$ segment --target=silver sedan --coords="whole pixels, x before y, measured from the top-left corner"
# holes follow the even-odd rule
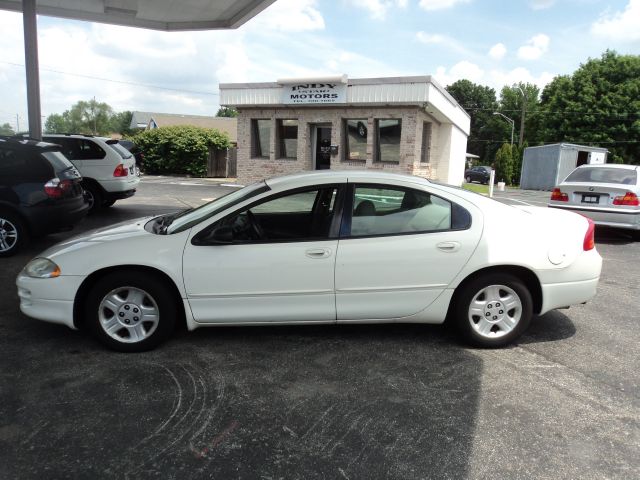
[[[579,213],[592,219],[596,225],[607,226],[629,230],[635,240],[640,240],[640,177],[638,173],[640,167],[635,165],[611,164],[599,164],[597,165],[584,165],[577,168],[561,183],[552,192],[549,207],[565,209]]]

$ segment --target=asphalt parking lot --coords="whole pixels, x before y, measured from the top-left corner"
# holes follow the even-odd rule
[[[85,220],[75,231],[40,239],[16,257],[0,260],[0,479],[84,478],[403,479],[640,479],[640,244],[612,230],[597,230],[596,242],[605,264],[597,296],[590,303],[538,317],[518,344],[503,350],[468,349],[442,326],[400,325],[216,328],[181,333],[158,349],[141,355],[109,352],[84,333],[26,318],[20,312],[13,280],[27,261],[48,246],[85,230],[133,218],[194,206],[235,188],[206,180],[145,177],[136,196]],[[504,202],[544,204],[549,193],[512,192],[496,193]]]

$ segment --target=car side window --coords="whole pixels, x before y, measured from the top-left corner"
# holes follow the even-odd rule
[[[194,238],[194,244],[234,243],[232,244],[318,240],[327,239],[334,219],[338,186],[322,186],[268,198],[260,202],[224,218]]]
[[[6,149],[2,148],[0,151],[0,176],[5,177],[25,176],[28,171],[28,163],[26,157],[17,153],[14,149]]]
[[[106,152],[98,145],[92,141],[82,139],[78,139],[78,160],[97,160],[102,159],[106,156]]]
[[[423,191],[397,187],[381,187],[360,185],[355,187],[351,225],[351,237],[381,235],[387,235],[448,230],[452,228],[452,203],[442,198]]]

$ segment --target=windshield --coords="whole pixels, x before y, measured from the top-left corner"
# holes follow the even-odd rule
[[[167,234],[171,234],[178,233],[190,228],[215,215],[225,209],[243,202],[248,199],[270,190],[265,181],[260,181],[207,203],[197,208],[185,211],[179,214],[173,218],[167,230]]]
[[[605,168],[583,167],[575,170],[566,178],[565,182],[607,183],[633,185],[637,184],[637,174],[635,169],[617,168]]]

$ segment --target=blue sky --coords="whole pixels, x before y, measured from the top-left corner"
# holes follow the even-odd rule
[[[274,81],[278,78],[346,73],[350,78],[432,74],[444,85],[463,78],[498,89],[519,81],[535,83],[542,87],[556,75],[570,73],[590,57],[597,57],[608,47],[621,53],[640,54],[640,0],[531,0],[506,2],[486,0],[280,0],[236,31],[167,33],[43,17],[39,18],[42,105],[43,115],[62,112],[78,100],[93,98],[109,103],[116,111],[135,110],[211,115],[218,109],[218,82]],[[22,127],[27,124],[21,15],[0,11],[0,123],[16,124],[16,113]]]

